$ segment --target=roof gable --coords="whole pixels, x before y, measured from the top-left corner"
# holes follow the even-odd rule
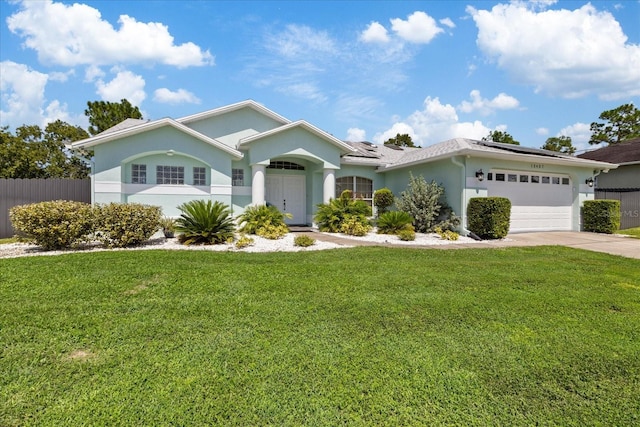
[[[296,128],[301,128],[336,146],[344,153],[351,153],[355,151],[352,147],[343,141],[303,120],[289,123],[274,129],[241,139],[239,145],[240,147],[248,145],[255,141]]]
[[[229,105],[176,119],[178,122],[186,124],[208,119],[212,117],[228,114],[241,109],[248,108],[252,109],[263,115],[272,119],[282,124],[287,124],[291,121],[256,102],[251,100],[244,101]]]
[[[163,127],[168,126],[172,127],[183,133],[191,136],[219,149],[228,153],[238,159],[243,157],[242,153],[214,139],[200,133],[170,118],[165,118],[148,122],[107,132],[103,132],[90,138],[79,141],[70,144],[70,149],[89,148],[102,144]]]

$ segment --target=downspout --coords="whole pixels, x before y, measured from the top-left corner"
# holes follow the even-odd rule
[[[461,213],[460,211],[461,223],[460,228],[463,235],[466,236],[470,233],[466,228],[466,224],[467,220],[466,215],[465,196],[466,192],[466,163],[459,162],[454,155],[451,159],[453,164],[461,168],[461,181],[462,187],[461,196]]]

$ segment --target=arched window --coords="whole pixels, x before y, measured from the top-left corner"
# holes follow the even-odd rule
[[[367,178],[355,176],[344,177],[336,178],[336,197],[338,197],[343,191],[348,190],[352,191],[353,198],[362,199],[370,205],[372,205],[373,191],[373,181]]]

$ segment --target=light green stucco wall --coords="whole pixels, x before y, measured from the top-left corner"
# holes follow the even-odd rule
[[[238,110],[232,111],[228,113],[185,124],[189,127],[212,138],[214,138],[231,147],[236,148],[239,139],[277,128],[282,124],[248,107]]]

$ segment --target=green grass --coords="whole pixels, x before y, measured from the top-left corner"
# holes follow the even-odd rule
[[[507,425],[638,425],[640,418],[640,261],[560,247],[465,250],[418,250],[363,247],[328,251],[260,254],[187,251],[117,251],[0,260],[0,426],[119,425]]]
[[[618,234],[621,234],[628,235],[628,236],[640,239],[640,227],[636,227],[634,228],[627,229],[623,230],[619,230],[615,232]]]

